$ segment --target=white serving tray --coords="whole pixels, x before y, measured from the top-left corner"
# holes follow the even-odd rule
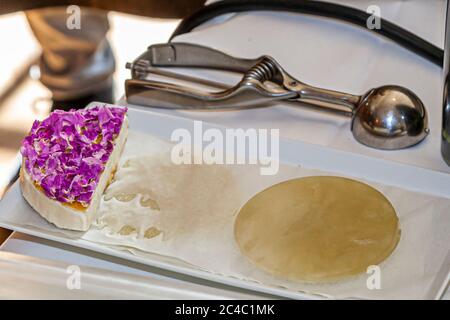
[[[178,282],[156,277],[151,274],[139,275],[108,270],[102,268],[76,265],[82,274],[79,290],[67,290],[68,267],[76,267],[63,262],[57,262],[0,250],[0,299],[96,299],[133,299],[186,300],[206,300],[251,299],[255,296],[241,293],[231,293],[227,291],[184,282]]]
[[[319,169],[362,179],[446,198],[450,198],[450,175],[445,173],[374,158],[292,140],[280,139],[280,158],[282,162],[305,167]],[[224,284],[290,298],[317,298],[321,296],[291,291],[281,288],[219,275],[200,270],[175,258],[152,254],[145,258],[137,256],[127,252],[62,234],[56,227],[51,230],[44,230],[14,224],[4,219],[3,213],[12,213],[17,212],[17,208],[26,206],[27,210],[34,210],[27,206],[20,193],[20,189],[17,182],[0,202],[0,226],[27,234],[95,251],[144,264]],[[139,107],[131,107],[128,114],[130,122],[130,129],[154,135],[164,139],[169,140],[174,129],[181,128],[192,128],[194,122],[189,119],[165,115]],[[433,276],[433,280],[424,298],[435,299],[440,297],[448,284],[450,259],[450,255],[448,251],[441,269]],[[224,128],[204,123],[204,129],[211,127],[222,129]],[[447,223],[450,223],[450,214]]]

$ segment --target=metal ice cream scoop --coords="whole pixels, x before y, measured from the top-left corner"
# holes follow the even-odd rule
[[[271,56],[263,56],[257,59],[238,59],[211,48],[185,43],[170,43],[150,46],[147,51],[133,62],[126,65],[132,70],[132,79],[125,81],[127,102],[154,107],[180,109],[208,110],[249,108],[275,101],[284,100],[296,102],[352,117],[351,131],[356,140],[370,147],[380,149],[391,150],[409,147],[422,141],[428,134],[426,109],[420,99],[411,91],[403,87],[391,85],[375,88],[360,96],[310,86],[292,77]],[[234,86],[221,91],[211,92],[200,91],[183,85],[145,79],[148,73],[153,73],[223,88],[222,84],[203,79],[177,74],[159,69],[161,67],[190,67],[216,69],[243,73],[243,78]]]

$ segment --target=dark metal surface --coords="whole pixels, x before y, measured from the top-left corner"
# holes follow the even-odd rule
[[[444,78],[443,105],[443,112],[442,135],[442,145],[441,149],[442,155],[447,164],[450,166],[450,1],[448,1],[447,6],[446,28],[445,39],[445,47],[444,70],[443,76]]]

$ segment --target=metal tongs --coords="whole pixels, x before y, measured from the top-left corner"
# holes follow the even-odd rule
[[[290,76],[273,57],[265,55],[255,59],[246,59],[236,58],[214,49],[198,45],[185,43],[164,43],[150,46],[146,52],[140,56],[132,63],[127,63],[127,68],[131,69],[132,79],[126,80],[125,85],[127,101],[133,104],[162,108],[208,110],[249,108],[283,100],[316,107],[352,117],[352,131],[355,138],[360,142],[371,147],[382,149],[397,149],[411,146],[423,140],[428,134],[426,111],[420,99],[412,92],[405,88],[391,85],[372,89],[360,96],[310,86]],[[243,74],[241,80],[234,86],[225,88],[223,84],[216,82],[162,70],[165,67],[179,67],[212,69],[235,72]],[[220,91],[207,92],[178,84],[146,79],[149,74],[158,74],[181,80],[189,81],[223,89]]]

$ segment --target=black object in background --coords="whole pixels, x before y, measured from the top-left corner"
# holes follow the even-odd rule
[[[443,100],[443,108],[442,141],[442,145],[441,149],[443,157],[447,164],[450,166],[450,0],[449,0],[447,4],[446,28],[445,35],[445,53],[443,71],[444,86],[443,93],[444,91]]]
[[[442,67],[443,57],[443,50],[412,33],[391,22],[381,18],[381,22],[382,28],[372,30],[367,28],[367,21],[371,15],[364,11],[351,7],[329,2],[314,0],[316,1],[304,0],[222,0],[205,6],[188,16],[184,17],[170,37],[170,41],[177,36],[191,31],[200,25],[218,16],[229,13],[256,11],[276,11],[293,12],[332,18],[350,23],[361,27],[367,31],[377,33],[390,39],[409,50],[423,57],[437,65]]]

